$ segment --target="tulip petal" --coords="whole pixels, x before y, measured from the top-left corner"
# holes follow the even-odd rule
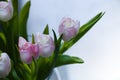
[[[22,37],[19,37],[19,41],[18,44],[19,48],[22,48],[23,46],[23,44],[24,46],[27,41]]]

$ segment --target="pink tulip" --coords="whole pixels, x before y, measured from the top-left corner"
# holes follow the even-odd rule
[[[75,37],[78,32],[80,26],[80,22],[79,21],[75,21],[70,18],[66,18],[64,17],[61,22],[59,26],[59,33],[60,35],[63,34],[63,39],[64,41],[68,41],[74,37]]]
[[[11,65],[9,55],[8,57],[7,53],[1,53],[0,56],[0,78],[2,78],[6,77],[9,73],[11,69]]]
[[[40,56],[44,57],[48,57],[53,53],[55,48],[53,39],[48,35],[37,33],[35,36],[35,44],[36,42],[39,46],[39,52]]]
[[[10,0],[6,1],[0,1],[0,20],[4,22],[5,22],[9,20],[13,17],[13,10],[12,1]]]
[[[33,44],[29,42],[26,41],[23,37],[19,37],[19,43],[18,44],[20,53],[20,57],[22,61],[28,64],[32,62],[33,56],[35,60],[36,59],[39,57],[39,46],[37,44]]]

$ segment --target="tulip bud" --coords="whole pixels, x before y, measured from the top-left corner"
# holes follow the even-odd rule
[[[22,61],[23,62],[28,64],[32,62],[33,56],[35,60],[36,59],[39,57],[39,46],[37,44],[33,44],[29,42],[26,41],[23,37],[19,37],[19,43],[18,44],[20,53],[20,57]]]
[[[5,1],[0,1],[0,20],[4,22],[8,21],[9,20],[13,17],[13,10],[12,1],[10,0],[7,1],[9,2]]]
[[[63,37],[62,37],[64,41],[68,41],[74,37],[75,37],[78,32],[80,24],[79,20],[78,22],[77,20],[76,22],[70,18],[63,18],[59,26],[59,33],[60,35],[63,34]]]
[[[48,35],[37,33],[35,36],[35,44],[36,42],[39,46],[39,55],[43,57],[49,57],[53,52],[55,48],[53,39]]]
[[[9,73],[11,69],[11,65],[9,55],[8,57],[7,53],[2,53],[0,56],[0,78],[2,78],[6,77]]]

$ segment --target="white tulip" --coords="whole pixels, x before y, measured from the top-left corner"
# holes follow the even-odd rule
[[[0,56],[0,78],[2,78],[6,77],[9,73],[11,69],[11,66],[10,59],[7,53],[2,53]]]
[[[35,36],[35,43],[39,45],[39,55],[43,57],[48,57],[54,52],[55,48],[54,42],[51,36],[44,34],[37,33]]]
[[[13,16],[13,10],[12,1],[10,0],[6,1],[0,1],[0,21],[6,22],[12,18]]]
[[[64,41],[68,41],[77,35],[78,31],[79,31],[80,23],[79,21],[75,21],[70,18],[66,18],[64,17],[61,22],[59,26],[59,33],[60,35],[63,34],[63,37],[62,37]]]

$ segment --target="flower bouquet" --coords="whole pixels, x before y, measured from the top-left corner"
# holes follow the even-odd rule
[[[66,55],[64,55],[64,52],[68,50],[70,48],[88,32],[96,22],[100,20],[100,18],[105,14],[101,12],[98,14],[85,24],[80,27],[80,23],[79,21],[75,21],[70,18],[66,17],[63,18],[60,24],[58,29],[60,36],[57,36],[55,31],[53,30],[52,29],[54,37],[52,38],[49,34],[49,27],[47,24],[43,32],[38,32],[35,34],[28,35],[32,38],[32,40],[28,40],[27,27],[27,21],[29,16],[30,4],[31,4],[30,1],[27,2],[19,12],[18,9],[18,4],[19,6],[18,0],[0,0],[0,80],[45,80],[45,79],[49,80],[54,68],[65,65],[70,64],[78,63],[80,64],[84,62],[83,60],[78,57]]]

